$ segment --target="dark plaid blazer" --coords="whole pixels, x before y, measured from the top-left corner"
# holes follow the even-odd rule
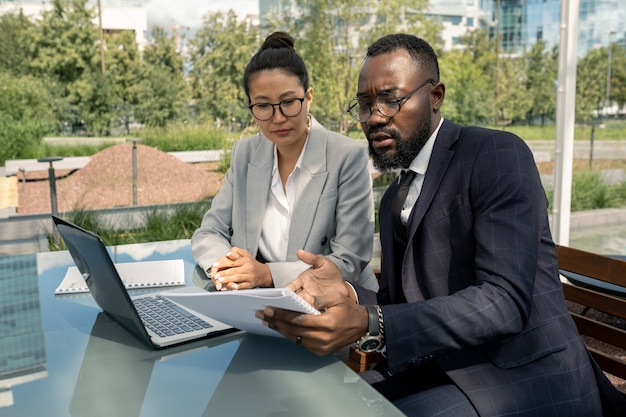
[[[387,349],[387,367],[391,374],[415,368],[416,378],[427,378],[419,373],[420,365],[437,364],[466,395],[482,416],[510,415],[521,416],[601,416],[600,397],[592,362],[568,313],[562,292],[554,246],[549,228],[546,198],[532,153],[524,141],[511,133],[457,125],[445,120],[437,137],[419,198],[408,221],[408,245],[399,244],[392,228],[391,201],[398,183],[391,184],[381,202],[379,218],[382,254],[381,287],[374,301],[371,293],[358,289],[361,304],[376,302],[382,305]]]

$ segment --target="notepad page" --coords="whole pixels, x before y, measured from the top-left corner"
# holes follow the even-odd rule
[[[159,287],[177,286],[185,284],[184,267],[184,261],[181,259],[173,260],[147,261],[120,263],[114,264],[124,284],[127,289],[135,289]],[[84,279],[76,266],[69,266],[61,283],[55,290],[55,294],[62,294],[81,293],[89,291]]]
[[[258,288],[243,290],[208,292],[201,290],[185,293],[165,291],[160,294],[165,297],[189,309],[218,321],[239,329],[258,334],[276,336],[282,336],[278,332],[263,325],[261,321],[255,317],[255,311],[264,309],[266,305],[304,313],[317,315],[321,313],[288,288]]]

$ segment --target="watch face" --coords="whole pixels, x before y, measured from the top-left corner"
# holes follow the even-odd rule
[[[374,351],[379,348],[380,344],[381,344],[380,340],[379,340],[375,338],[370,338],[372,339],[367,339],[365,340],[360,344],[359,349],[363,351],[364,352],[370,352]]]

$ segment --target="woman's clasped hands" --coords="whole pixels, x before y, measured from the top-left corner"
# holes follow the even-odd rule
[[[218,291],[245,289],[260,287],[273,287],[273,282],[271,272],[269,266],[258,261],[252,256],[250,252],[244,249],[236,247],[232,247],[230,252],[226,255],[220,258],[211,266],[210,275],[213,282]]]

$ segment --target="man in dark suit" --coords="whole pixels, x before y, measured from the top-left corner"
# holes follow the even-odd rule
[[[609,383],[589,356],[570,317],[562,293],[554,247],[549,228],[546,197],[531,151],[519,137],[507,132],[457,125],[442,118],[440,111],[445,95],[436,55],[426,42],[412,35],[398,34],[381,38],[369,47],[358,80],[358,93],[348,110],[362,125],[375,166],[381,171],[406,170],[388,189],[381,202],[379,214],[382,252],[381,285],[378,294],[344,283],[336,269],[322,257],[302,252],[298,255],[313,267],[289,285],[324,313],[318,316],[299,315],[270,307],[257,315],[268,325],[317,354],[326,354],[356,341],[362,350],[379,350],[386,358],[376,369],[361,374],[409,416],[601,416],[603,395],[597,386]],[[408,196],[397,199],[401,188],[408,188]]]

